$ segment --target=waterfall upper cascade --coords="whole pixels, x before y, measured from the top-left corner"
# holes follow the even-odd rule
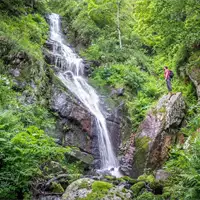
[[[70,90],[95,117],[96,124],[98,133],[98,139],[100,155],[101,163],[101,170],[106,170],[115,169],[110,172],[116,176],[120,176],[119,167],[118,161],[113,150],[111,142],[109,137],[109,133],[106,124],[106,120],[101,110],[99,103],[99,98],[95,90],[89,85],[84,77],[84,67],[83,60],[79,57],[66,45],[62,35],[60,17],[56,14],[49,15],[50,25],[50,40],[54,43],[53,47],[53,51],[55,58],[55,65],[59,68],[58,77],[66,87]]]

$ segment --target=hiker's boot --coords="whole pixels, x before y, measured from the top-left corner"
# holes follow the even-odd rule
[[[172,92],[169,92],[168,95],[169,96],[168,99],[169,101],[172,95],[173,95]]]

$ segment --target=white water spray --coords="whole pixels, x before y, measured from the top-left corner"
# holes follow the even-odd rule
[[[97,129],[98,133],[98,138],[100,155],[101,163],[101,170],[106,170],[115,169],[111,173],[116,176],[120,176],[120,172],[118,171],[119,165],[116,157],[113,150],[112,145],[110,140],[105,118],[101,111],[99,103],[99,98],[95,90],[89,85],[84,77],[84,67],[83,60],[76,55],[65,43],[62,34],[60,23],[60,19],[59,15],[55,14],[51,14],[49,17],[50,21],[50,40],[54,41],[53,51],[55,58],[56,56],[55,64],[60,70],[58,74],[59,78],[68,89],[76,96],[91,113],[95,116]]]

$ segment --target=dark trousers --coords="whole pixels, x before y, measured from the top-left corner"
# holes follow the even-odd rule
[[[166,81],[167,87],[169,92],[171,92],[172,91],[171,80],[169,77]]]

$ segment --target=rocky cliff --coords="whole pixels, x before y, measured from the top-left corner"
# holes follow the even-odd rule
[[[50,94],[49,105],[52,110],[57,113],[58,117],[57,124],[57,138],[59,143],[68,146],[74,146],[79,148],[80,150],[93,156],[95,160],[93,164],[97,169],[100,165],[98,143],[98,139],[96,127],[95,118],[85,107],[63,84],[56,76],[57,70],[55,66],[56,61],[54,56],[53,51],[54,42],[49,39],[46,44],[44,52],[46,61],[51,67],[52,71],[51,77]],[[120,142],[121,117],[120,116],[120,108],[115,108],[112,110],[108,108],[103,111],[106,117],[107,125],[113,145],[116,154],[117,153]],[[105,107],[103,104],[100,106]],[[103,103],[103,97],[102,100]]]
[[[131,176],[136,177],[144,173],[144,169],[156,169],[162,166],[168,157],[168,153],[170,148],[176,141],[177,135],[184,119],[185,113],[185,104],[181,93],[177,93],[171,96],[167,95],[163,96],[159,101],[155,107],[151,109],[144,120],[141,124],[136,134],[133,134],[130,140],[131,142],[129,146],[127,147],[125,155],[122,159],[122,165],[121,169],[126,173]]]

